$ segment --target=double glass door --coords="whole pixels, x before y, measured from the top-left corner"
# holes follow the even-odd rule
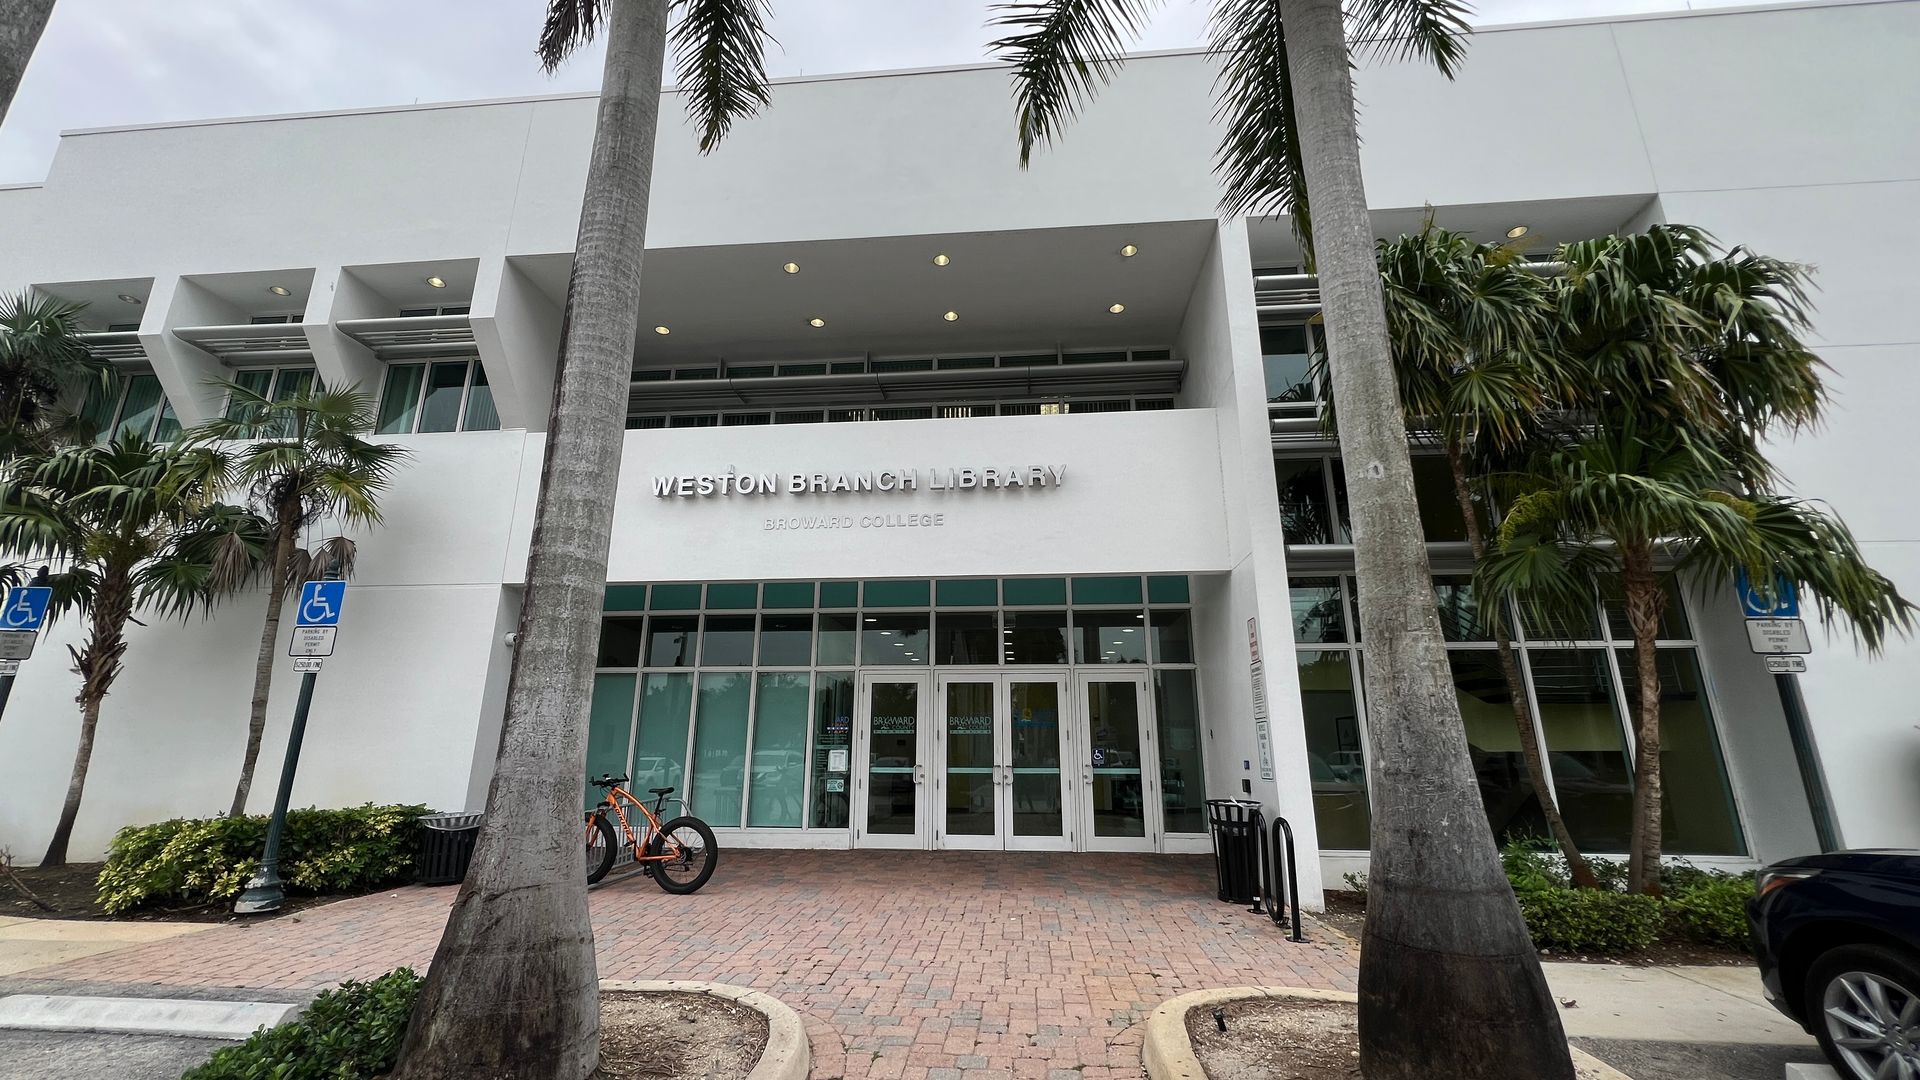
[[[855,770],[855,839],[860,846],[1049,850],[1153,850],[1159,827],[1145,673],[958,671],[861,674]]]

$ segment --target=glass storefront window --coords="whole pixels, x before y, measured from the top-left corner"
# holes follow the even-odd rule
[[[1144,614],[1138,611],[1097,611],[1075,610],[1074,617],[1076,643],[1075,662],[1082,665],[1107,664],[1146,663],[1148,659],[1148,637]]]
[[[1300,650],[1297,657],[1309,767],[1320,847],[1329,850],[1366,850],[1369,846],[1370,812],[1368,801],[1364,746],[1351,654],[1343,650]]]
[[[1307,328],[1303,325],[1276,325],[1261,327],[1261,340],[1265,386],[1268,399],[1270,403],[1290,403],[1309,402],[1315,399],[1310,373],[1312,350]]]
[[[1609,576],[1600,581],[1600,597],[1611,638],[1619,642],[1632,642],[1635,638],[1627,615],[1622,585],[1619,577]],[[1684,639],[1692,637],[1681,592],[1670,575],[1661,585],[1666,595],[1666,603],[1658,624],[1657,639]]]
[[[1455,490],[1450,465],[1445,457],[1429,454],[1415,454],[1411,460],[1416,499],[1425,540],[1430,543],[1466,542],[1468,537]],[[1486,522],[1485,515],[1480,515],[1483,529]]]
[[[1434,588],[1440,623],[1445,640],[1452,642],[1470,642],[1491,641],[1493,636],[1482,615],[1471,576],[1439,576],[1434,579]]]
[[[852,666],[855,662],[857,616],[852,613],[822,613],[819,617],[818,663],[823,666],[842,665]]]
[[[1153,661],[1158,664],[1185,664],[1194,662],[1191,634],[1191,614],[1184,610],[1156,610],[1150,613],[1153,647]]]
[[[803,672],[768,672],[759,674],[755,704],[747,822],[748,826],[793,828],[801,826],[806,768],[805,752],[809,706],[809,676]]]
[[[812,615],[767,615],[762,617],[758,662],[762,666],[790,666],[803,667],[812,663],[812,641],[813,619]]]
[[[998,632],[996,615],[992,612],[941,612],[935,616],[934,630],[935,664],[994,664],[998,662]]]
[[[1065,612],[1043,611],[1007,611],[1006,626],[1003,632],[1005,662],[1009,664],[1062,664],[1068,662],[1067,617]]]
[[[698,635],[698,616],[659,617],[655,616],[648,627],[645,667],[694,667]]]
[[[642,640],[643,619],[639,617],[608,617],[602,619],[596,666],[601,668],[614,667],[625,668],[638,666]]]
[[[638,729],[635,738],[633,765],[629,790],[644,794],[649,788],[670,786],[680,789],[677,795],[684,795],[684,773],[694,677],[689,673],[656,673],[643,676]]]
[[[929,618],[926,613],[892,615],[865,615],[861,632],[861,664],[871,666],[927,665],[929,656],[928,639]]]
[[[593,692],[590,704],[585,776],[589,779],[611,773],[617,775],[627,772],[634,716],[633,712],[636,675],[597,673],[594,677]],[[586,807],[602,802],[604,792],[588,783],[583,790]]]
[[[1691,854],[1742,855],[1745,849],[1722,756],[1716,738],[1696,656],[1692,648],[1665,648],[1655,651],[1660,686],[1659,753],[1662,776],[1670,780],[1662,788],[1662,835],[1666,850]],[[1632,649],[1622,649],[1617,654],[1625,697],[1630,708],[1637,704],[1640,684]]]
[[[408,434],[414,430],[420,390],[425,374],[425,364],[399,364],[389,366],[378,414],[376,431],[380,434]]]
[[[1631,815],[1631,768],[1626,752],[1622,722],[1604,649],[1532,649],[1525,654],[1538,707],[1539,723],[1560,809],[1577,844],[1586,851],[1628,851]]]
[[[741,672],[704,672],[700,675],[692,761],[688,778],[688,801],[694,812],[713,826],[736,826],[740,825],[751,683],[751,675]]]
[[[852,719],[854,708],[854,676],[852,672],[822,672],[817,676],[813,693],[814,739],[811,756],[812,792],[809,822],[813,828],[844,829],[850,825],[851,745]],[[830,769],[835,763],[843,766],[838,770]]]
[[[753,662],[755,620],[753,616],[711,616],[707,616],[701,649],[701,664],[708,667],[750,667]]]
[[[1497,652],[1482,650],[1449,650],[1448,657],[1472,764],[1494,836],[1500,841],[1549,835],[1536,793],[1527,772],[1510,693],[1499,667]]]
[[[1299,643],[1338,643],[1346,641],[1344,608],[1339,577],[1293,578],[1289,580],[1294,640]]]
[[[1189,669],[1164,669],[1154,672],[1157,730],[1159,746],[1164,828],[1167,833],[1206,833],[1204,760],[1195,673]]]
[[[1322,545],[1341,542],[1332,529],[1323,459],[1315,457],[1300,459],[1275,459],[1275,473],[1285,543]]]

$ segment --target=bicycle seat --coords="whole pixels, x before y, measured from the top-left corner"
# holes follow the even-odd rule
[[[663,796],[671,794],[675,791],[675,787],[657,787],[649,789],[649,793],[658,796]]]
[[[605,788],[626,783],[629,778],[625,775],[616,776],[611,774],[606,774],[600,778],[590,781],[594,786]]]

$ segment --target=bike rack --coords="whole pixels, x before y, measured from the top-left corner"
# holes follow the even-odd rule
[[[1276,816],[1272,824],[1271,841],[1262,810],[1254,809],[1252,815],[1258,841],[1259,861],[1259,882],[1250,911],[1267,914],[1276,925],[1286,923],[1289,927],[1289,940],[1303,942],[1298,889],[1297,864],[1293,831],[1284,817]],[[1284,864],[1277,856],[1284,842]],[[1284,886],[1286,902],[1281,898]]]

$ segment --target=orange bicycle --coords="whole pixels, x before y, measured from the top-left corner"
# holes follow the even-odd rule
[[[659,813],[674,787],[648,789],[655,799],[651,808],[620,786],[630,778],[608,774],[589,782],[606,791],[604,802],[587,811],[585,832],[587,883],[598,883],[611,869],[622,844],[635,853],[632,858],[665,892],[690,895],[708,882],[717,864],[719,846],[708,824],[690,815],[676,817],[662,824]],[[639,835],[622,802],[638,810],[641,821]]]

